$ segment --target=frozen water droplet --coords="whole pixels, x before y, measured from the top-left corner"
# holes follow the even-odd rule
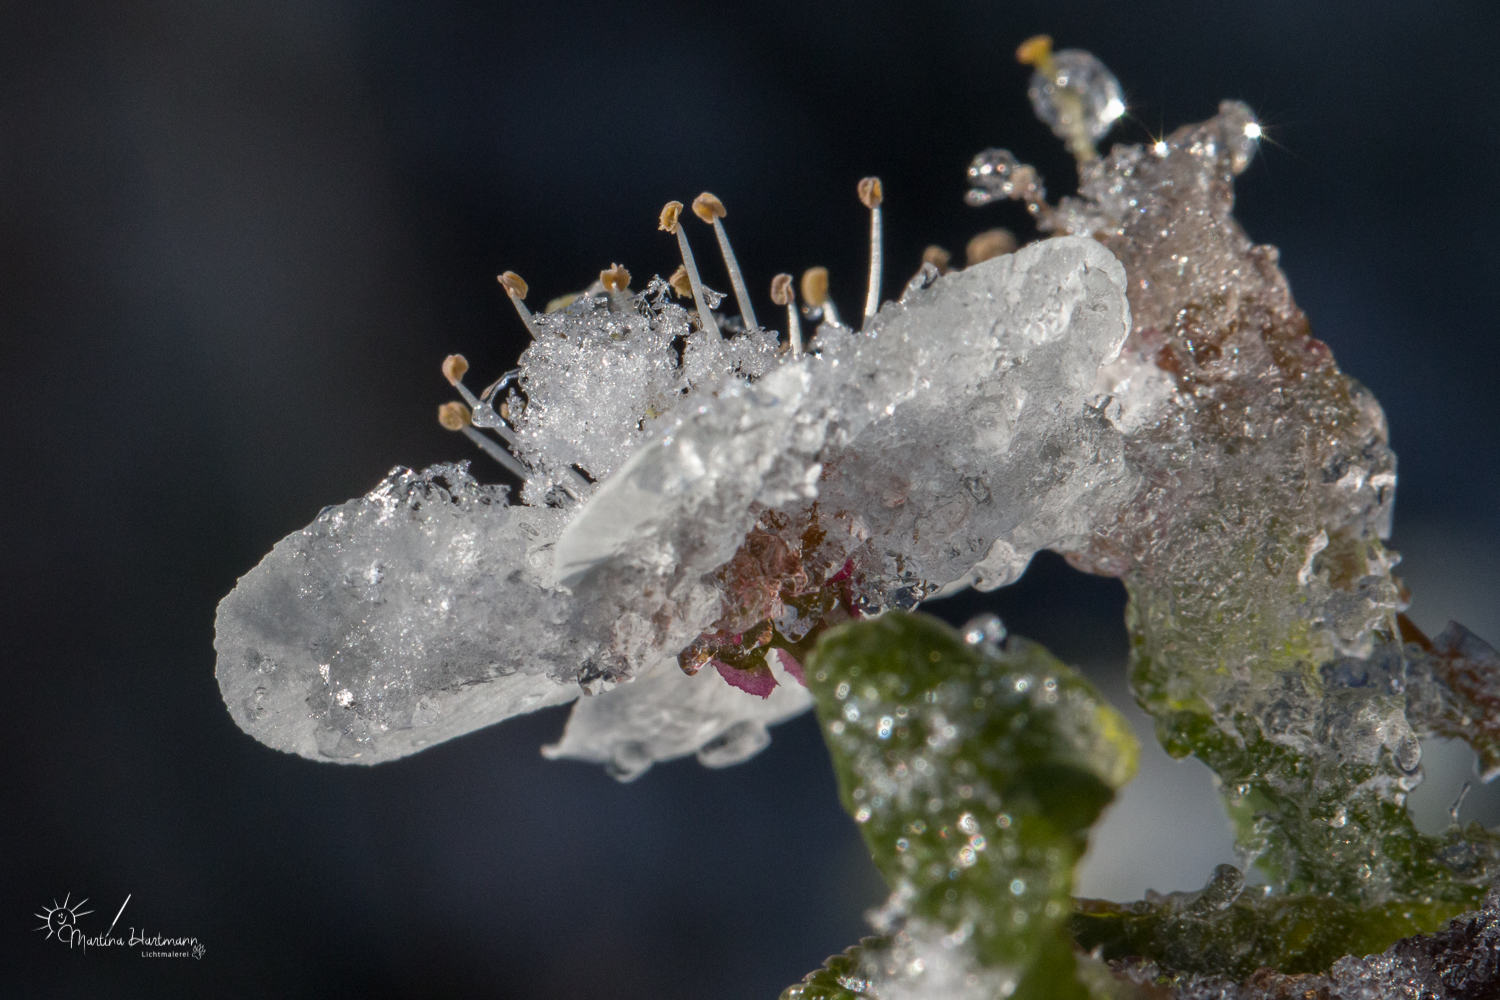
[[[1036,71],[1031,78],[1028,94],[1036,115],[1065,141],[1075,135],[1075,116],[1079,116],[1087,135],[1093,140],[1101,138],[1126,110],[1120,83],[1096,56],[1083,50],[1070,49],[1057,52],[1053,58],[1053,74]]]
[[[983,614],[972,619],[964,626],[963,633],[964,640],[968,645],[981,648],[992,653],[997,652],[1000,645],[1005,639],[1008,633],[1001,619],[993,614]]]
[[[971,163],[967,175],[972,189],[966,193],[966,202],[972,206],[982,206],[997,200],[1011,199],[1032,202],[1045,201],[1046,193],[1036,169],[1020,162],[1009,150],[992,148],[978,154]]]
[[[1347,823],[1347,809],[1343,806],[1339,806],[1329,821],[1329,825],[1334,828],[1343,828]]]

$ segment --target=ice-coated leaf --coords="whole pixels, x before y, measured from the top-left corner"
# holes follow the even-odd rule
[[[1034,643],[1012,637],[1002,649],[971,643],[933,617],[892,612],[872,621],[846,624],[823,635],[807,665],[808,682],[839,781],[841,797],[894,894],[876,924],[888,939],[863,949],[857,974],[870,984],[869,995],[1086,997],[1078,979],[1067,929],[1075,865],[1086,847],[1088,830],[1119,788],[1133,776],[1138,749],[1128,725],[1087,682]]]

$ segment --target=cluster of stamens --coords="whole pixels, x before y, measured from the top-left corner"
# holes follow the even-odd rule
[[[463,399],[439,406],[439,422],[444,428],[462,433],[505,469],[525,481],[535,474],[506,447],[515,445],[518,438],[505,405],[495,406],[497,394],[511,384],[517,373],[512,372],[476,395],[462,382],[469,366],[464,356],[454,354],[443,361],[442,372]],[[800,282],[803,307],[799,308],[791,274],[778,274],[771,282],[771,301],[787,309],[787,351],[794,360],[806,352],[801,320],[805,317],[813,324],[843,325],[828,292],[828,270],[820,266],[805,271]],[[661,209],[658,228],[676,236],[682,263],[666,282],[678,297],[693,300],[698,325],[711,336],[724,337],[713,308],[719,296],[705,288],[681,218],[683,203],[673,200]],[[710,192],[703,192],[691,204],[692,213],[713,228],[738,308],[741,324],[745,330],[761,329],[740,267],[722,220],[728,214],[723,202]],[[867,328],[879,307],[883,260],[881,215],[882,187],[879,178],[869,176],[858,183],[857,194],[870,213],[870,271],[861,327]],[[524,302],[529,290],[526,281],[510,270],[497,278],[533,339],[546,335]],[[614,264],[599,274],[598,287],[610,295],[630,292],[631,274],[622,265]],[[581,499],[593,485],[575,473],[571,480],[555,484],[574,499]],[[576,295],[554,300],[547,309],[563,308],[576,299]]]
[[[518,438],[503,404],[495,408],[496,395],[519,374],[513,371],[476,396],[462,383],[468,364],[460,354],[446,358],[442,371],[464,400],[441,405],[438,420],[447,429],[461,432],[505,469],[525,481],[535,474],[506,447],[514,447]],[[1070,79],[1062,61],[1074,53],[1053,53],[1050,37],[1038,36],[1020,45],[1017,61],[1034,67],[1058,111],[1057,127],[1081,166],[1097,157],[1083,93]],[[791,274],[776,274],[769,287],[772,302],[787,309],[787,351],[793,360],[807,352],[802,324],[844,326],[830,294],[828,269],[814,266],[803,273],[800,283],[801,307]],[[981,205],[1001,197],[1021,200],[1044,225],[1052,211],[1035,170],[1001,150],[969,170],[976,189],[969,194],[970,204]],[[661,209],[658,228],[676,237],[682,263],[666,282],[678,297],[692,300],[699,327],[712,337],[724,336],[714,309],[720,296],[704,287],[682,219],[683,203],[672,200]],[[724,226],[727,211],[721,199],[706,191],[692,201],[691,211],[713,229],[745,330],[761,330],[746,283]],[[883,263],[882,211],[883,191],[879,177],[867,177],[858,182],[857,195],[870,214],[869,274],[859,329],[868,330],[880,306]],[[1018,241],[1007,229],[993,229],[976,235],[965,249],[968,266],[1015,251]],[[534,340],[545,334],[524,302],[529,286],[518,274],[508,271],[497,278]],[[597,287],[611,296],[630,293],[631,274],[622,265],[615,264],[600,273]],[[556,486],[576,500],[588,494],[593,483],[567,469]],[[934,245],[923,253],[923,270],[943,274],[950,270],[951,253]],[[572,294],[550,302],[547,311],[565,307],[580,296]],[[1110,104],[1103,113],[1112,120],[1123,111]]]

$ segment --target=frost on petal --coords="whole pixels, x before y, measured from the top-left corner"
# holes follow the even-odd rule
[[[641,295],[586,293],[558,312],[534,316],[539,335],[520,358],[518,387],[507,400],[517,436],[519,458],[546,474],[529,481],[522,494],[527,503],[541,503],[548,483],[561,469],[578,468],[596,481],[610,476],[641,445],[653,437],[664,414],[730,375],[748,379],[761,375],[774,364],[775,337],[757,329],[725,340],[690,324],[686,310],[666,300],[667,286],[657,278]]]
[[[655,762],[695,753],[706,766],[721,767],[739,763],[766,747],[770,738],[766,728],[803,712],[812,704],[810,694],[778,665],[771,668],[778,685],[764,698],[751,696],[729,685],[716,670],[704,670],[690,677],[679,669],[675,659],[608,691],[578,700],[559,743],[543,749],[547,757],[576,759],[605,764],[613,775],[623,781],[635,779]]]
[[[521,713],[568,702],[580,693],[572,679],[585,653],[565,628],[567,596],[546,588],[551,546],[563,517],[554,509],[509,506],[504,487],[480,486],[462,466],[439,466],[417,473],[398,467],[368,496],[325,509],[310,526],[282,540],[220,604],[216,624],[217,676],[227,707],[241,728],[269,746],[316,759],[369,764],[389,760]]]

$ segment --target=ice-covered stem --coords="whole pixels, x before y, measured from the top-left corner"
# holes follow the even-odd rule
[[[928,984],[951,972],[992,984],[996,995],[1053,1000],[1090,996],[1077,975],[1067,924],[1075,865],[1086,847],[1088,829],[1135,769],[1138,749],[1128,725],[1087,682],[1034,643],[1012,637],[1003,649],[982,640],[975,644],[930,616],[892,612],[876,619],[842,625],[823,634],[806,666],[807,681],[837,775],[842,803],[855,819],[877,866],[894,891],[882,917],[888,937],[863,948],[858,971],[873,997],[886,995],[880,983]],[[816,974],[783,995],[810,1000],[840,995]]]
[[[713,226],[742,318],[747,328],[753,329],[759,326],[741,271],[721,220],[728,213],[719,198],[708,192],[703,192],[693,202],[692,209],[699,218]]]
[[[462,433],[488,456],[524,482],[530,475],[529,471],[513,456],[502,447],[473,426],[470,411],[463,403],[449,402],[439,406],[439,422],[445,429]]]
[[[712,335],[719,336],[720,332],[712,312],[708,305],[693,255],[684,230],[680,224],[680,214],[683,207],[680,202],[672,201],[664,206],[660,214],[659,229],[676,235],[685,270],[703,329]]]
[[[771,288],[771,296],[774,303],[787,307],[789,348],[793,358],[799,357],[802,353],[803,347],[801,326],[791,274],[782,273],[777,275],[773,280]]]
[[[1066,124],[1065,142],[1070,152],[1081,167],[1098,157],[1093,138],[1085,121],[1085,106],[1083,96],[1060,72],[1052,50],[1053,40],[1048,35],[1038,35],[1026,40],[1017,48],[1016,59],[1023,65],[1032,66],[1052,83],[1060,120]]]
[[[532,314],[523,301],[528,292],[528,285],[519,275],[512,271],[507,271],[497,276],[497,281],[505,291],[522,321],[534,339],[540,336]]]
[[[1079,900],[1070,925],[1077,944],[1087,951],[1098,949],[1105,960],[1147,959],[1175,973],[1226,976],[1241,980],[1263,967],[1292,975],[1322,972],[1343,956],[1377,954],[1396,941],[1437,927],[1478,904],[1419,898],[1366,906],[1350,899],[1320,894],[1270,895],[1244,890],[1244,875],[1231,865],[1220,865],[1204,890],[1155,897],[1149,902],[1118,903],[1100,900]]]
[[[881,278],[883,266],[883,247],[881,205],[883,198],[882,184],[878,177],[866,177],[859,182],[858,193],[860,200],[870,211],[870,262],[867,295],[864,308],[862,328],[867,328],[879,309]]]

